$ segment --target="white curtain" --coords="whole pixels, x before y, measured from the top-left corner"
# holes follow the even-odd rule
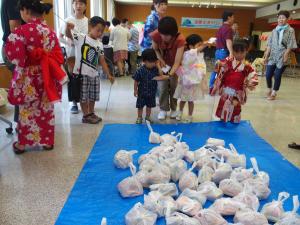
[[[115,17],[115,5],[114,0],[107,0],[107,20],[110,21]]]
[[[103,16],[103,1],[101,0],[92,0],[90,1],[91,13],[91,17],[96,16],[104,17]]]

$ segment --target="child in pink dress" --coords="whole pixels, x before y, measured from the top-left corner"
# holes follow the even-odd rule
[[[241,106],[246,103],[247,97],[247,89],[252,90],[258,85],[258,81],[257,74],[251,64],[245,61],[247,50],[247,45],[244,40],[236,40],[233,45],[233,52],[234,58],[232,59],[227,58],[217,63],[217,69],[218,75],[213,88],[212,93],[214,95],[218,93],[221,97],[216,111],[216,116],[220,118],[222,121],[227,122],[239,123],[241,119]]]
[[[192,118],[194,107],[194,101],[199,100],[208,90],[206,75],[206,65],[204,59],[204,53],[201,51],[207,46],[207,42],[203,43],[202,38],[196,34],[192,34],[186,38],[187,51],[185,51],[183,57],[182,64],[176,72],[179,78],[179,80],[174,96],[175,99],[180,99],[180,110],[176,118],[178,121],[182,121],[182,116],[185,104],[188,102],[189,115],[186,121],[188,122],[192,122]]]

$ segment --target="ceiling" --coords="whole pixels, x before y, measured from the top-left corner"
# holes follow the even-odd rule
[[[187,6],[194,7],[205,7],[209,8],[220,7],[243,8],[260,8],[269,5],[273,4],[281,1],[275,0],[199,0],[168,0],[170,6],[171,5]],[[125,4],[150,4],[154,1],[150,0],[114,0],[117,2]]]

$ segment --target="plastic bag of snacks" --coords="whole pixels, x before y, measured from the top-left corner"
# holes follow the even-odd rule
[[[173,182],[177,182],[182,175],[187,171],[187,163],[183,160],[178,160],[170,164],[169,169],[170,167],[171,175],[171,179]]]
[[[243,189],[243,185],[237,181],[233,179],[225,179],[220,182],[219,187],[223,192],[224,194],[228,196],[233,197],[239,194]]]
[[[180,196],[176,201],[177,206],[178,210],[185,214],[189,216],[194,216],[201,208],[202,210],[202,205],[197,201],[190,198],[186,196]]]
[[[199,169],[198,176],[198,182],[201,183],[205,182],[206,181],[211,181],[214,174],[214,169],[213,169],[210,167],[206,165],[204,165],[200,171]]]
[[[184,160],[190,163],[193,163],[195,160],[195,155],[193,151],[188,151],[186,152],[185,152],[184,156]]]
[[[162,217],[167,215],[167,213],[171,214],[175,212],[177,210],[177,206],[175,201],[172,197],[168,196],[165,196],[160,193],[156,191],[152,191],[154,192],[149,192],[148,195],[144,195],[144,207],[152,212],[156,213],[158,217]]]
[[[211,209],[215,210],[217,212],[221,215],[226,216],[235,215],[237,211],[238,211],[247,207],[246,206],[245,204],[235,200],[231,198],[220,198],[215,201],[211,207]]]
[[[212,181],[216,183],[217,184],[221,182],[223,180],[229,178],[232,172],[232,168],[230,164],[226,163],[222,160],[225,160],[222,158],[220,163],[215,163],[214,166],[214,173],[212,177]]]
[[[161,143],[161,139],[160,134],[157,133],[153,131],[153,130],[151,126],[149,121],[147,119],[146,122],[148,128],[150,132],[149,138],[149,142],[153,144],[157,144]]]
[[[175,197],[178,196],[178,192],[177,187],[175,183],[168,183],[166,184],[154,184],[149,187],[150,189],[150,191],[157,191],[161,193],[162,195]]]
[[[223,194],[222,190],[217,187],[215,183],[209,181],[203,182],[205,183],[200,184],[197,190],[197,191],[206,196],[209,201],[215,201],[217,199],[222,197],[223,195]]]
[[[299,208],[299,200],[297,195],[293,196],[293,202],[294,206],[292,211],[288,212],[285,212],[278,222],[274,225],[299,225],[300,223],[300,217],[298,213],[297,215],[297,212]]]
[[[241,182],[245,185],[248,185],[252,190],[253,192],[260,200],[267,199],[271,192],[271,191],[265,182],[260,179],[251,178]]]
[[[114,157],[114,163],[117,168],[125,169],[129,167],[129,166],[134,164],[132,162],[133,160],[133,155],[139,152],[134,150],[132,151],[121,150],[117,152]]]
[[[175,135],[175,132],[170,133],[172,134],[165,134],[161,136],[161,145],[166,146],[171,146],[175,145],[178,141],[177,136],[173,136]]]
[[[237,167],[239,168],[235,168],[232,172],[230,178],[233,179],[237,180],[238,182],[242,182],[247,179],[252,178],[253,178],[253,168],[249,169],[241,168],[243,167]]]
[[[194,218],[192,218],[184,214],[176,212],[176,213],[173,214],[167,217],[166,218],[166,225],[199,225],[199,221]]]
[[[137,203],[126,215],[125,217],[125,221],[126,225],[154,225],[156,224],[157,216],[156,214],[144,208],[144,207],[141,203]]]
[[[259,200],[255,194],[254,194],[252,190],[248,185],[244,185],[243,191],[233,198],[235,200],[239,201],[243,203],[250,209],[255,210],[253,211],[258,211],[258,209],[260,205]]]
[[[135,166],[130,166],[131,171],[132,175],[131,177],[128,177],[122,180],[118,185],[118,189],[120,193],[123,198],[139,196],[143,194],[143,187],[141,183],[138,180],[135,174],[136,174],[136,170]]]
[[[233,145],[234,144],[229,144],[229,146],[232,152],[233,153],[228,156],[230,157],[228,157],[226,162],[230,164],[233,168],[237,168],[239,167],[246,168],[246,156],[243,154],[239,154],[236,149]]]
[[[196,164],[195,162],[192,167],[181,176],[179,180],[179,184],[178,185],[180,190],[183,191],[187,188],[194,190],[196,190],[198,185],[198,180],[196,174],[193,172],[191,171],[195,168]]]
[[[247,209],[240,211],[236,212],[235,216],[234,217],[234,222],[237,223],[241,223],[244,225],[269,225],[268,222],[267,218],[262,214],[258,212],[250,210],[251,209]]]
[[[193,217],[199,221],[200,225],[227,225],[227,221],[219,214],[215,211],[211,209],[205,209],[201,210]]]
[[[209,138],[208,140],[207,138],[206,145],[221,146],[223,146],[224,148],[225,144],[225,141],[221,139],[211,138]]]
[[[283,215],[285,211],[284,210],[283,205],[284,201],[288,199],[289,197],[289,193],[285,192],[280,192],[278,196],[277,202],[273,200],[273,201],[264,205],[261,211],[261,213],[265,215],[269,222],[277,222]]]
[[[186,188],[188,189],[186,189],[180,194],[180,198],[182,196],[190,197],[189,198],[199,202],[202,206],[205,204],[207,199],[205,195],[200,192],[193,190]]]
[[[251,158],[250,159],[250,160],[252,164],[253,168],[256,173],[254,177],[256,179],[258,179],[264,182],[264,184],[265,182],[268,187],[269,185],[269,179],[270,181],[269,175],[265,172],[259,170],[257,162],[255,158],[253,157]]]

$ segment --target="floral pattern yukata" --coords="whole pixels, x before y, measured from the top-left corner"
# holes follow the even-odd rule
[[[241,119],[241,105],[245,104],[247,99],[247,87],[252,91],[257,84],[258,86],[258,79],[257,74],[253,68],[250,63],[244,62],[239,62],[235,59],[231,60],[227,57],[226,59],[218,62],[217,65],[218,76],[213,89],[212,94],[220,93],[221,97],[216,111],[216,116],[220,118],[222,121],[227,122],[239,123]]]
[[[11,62],[16,65],[13,76],[8,98],[12,104],[20,106],[20,115],[18,123],[18,141],[19,145],[25,145],[29,146],[40,145],[46,145],[50,146],[54,145],[54,126],[55,122],[54,113],[54,106],[53,102],[49,100],[45,87],[41,64],[39,60],[36,60],[31,57],[35,49],[38,49],[44,52],[50,52],[55,50],[61,54],[58,49],[60,49],[56,34],[48,27],[44,21],[34,18],[28,23],[15,30],[8,38],[5,48],[8,57]],[[61,86],[56,83],[57,95],[60,100],[61,97]],[[51,76],[55,76],[55,71],[51,70],[50,71]],[[49,61],[54,60],[49,57]]]

